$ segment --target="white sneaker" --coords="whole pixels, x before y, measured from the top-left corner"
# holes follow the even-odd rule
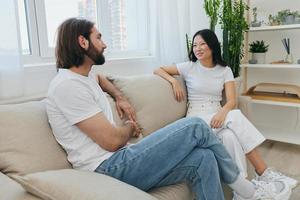
[[[292,178],[285,175],[278,171],[273,168],[267,168],[261,176],[260,177],[257,173],[256,176],[256,180],[268,182],[278,181],[282,181],[283,182],[292,189],[297,186],[298,182],[298,181]]]
[[[288,187],[282,182],[278,181],[270,182],[258,181],[254,179],[252,181],[253,185],[254,183],[255,191],[253,197],[249,198],[244,198],[242,197],[238,194],[234,192],[233,199],[234,200],[288,200],[291,194],[291,189]]]

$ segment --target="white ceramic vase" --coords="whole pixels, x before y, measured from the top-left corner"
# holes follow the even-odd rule
[[[257,64],[265,64],[266,57],[266,53],[252,53],[252,60],[256,60],[257,62]]]

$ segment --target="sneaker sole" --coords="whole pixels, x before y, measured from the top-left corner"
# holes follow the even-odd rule
[[[290,188],[285,194],[281,196],[276,198],[276,200],[289,200],[289,199],[292,193]]]

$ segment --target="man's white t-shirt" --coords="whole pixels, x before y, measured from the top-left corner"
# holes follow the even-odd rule
[[[67,153],[69,162],[73,165],[74,168],[84,170],[93,171],[105,160],[111,156],[114,152],[109,152],[103,149],[77,127],[75,124],[91,117],[98,113],[102,112],[111,123],[115,124],[110,106],[107,98],[96,80],[94,75],[91,72],[88,77],[75,73],[67,69],[59,69],[59,71],[55,78],[52,80],[50,84],[46,101],[46,105],[49,121],[55,137],[59,144],[64,148]]]
[[[229,81],[233,81],[234,79],[232,71],[228,66],[225,67],[218,65],[212,68],[203,67],[200,62],[196,61],[197,62],[186,62],[178,64],[176,66],[180,75],[182,75],[183,79],[185,80],[188,93],[188,100],[191,105],[206,105],[208,101],[214,105],[219,104],[222,99],[222,92],[224,88],[224,84]]]

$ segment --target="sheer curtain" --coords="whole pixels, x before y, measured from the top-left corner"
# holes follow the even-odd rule
[[[152,16],[156,16],[157,28],[157,51],[159,59],[161,65],[168,65],[180,62],[187,61],[187,53],[185,39],[185,33],[189,34],[190,30],[189,1],[175,0],[156,0],[155,3],[153,14]]]
[[[1,0],[0,15],[1,26],[2,28],[0,34],[0,99],[7,99],[12,98],[19,97],[23,95],[23,78],[24,74],[21,59],[21,52],[19,35],[18,18],[16,4],[17,6],[17,0]]]

